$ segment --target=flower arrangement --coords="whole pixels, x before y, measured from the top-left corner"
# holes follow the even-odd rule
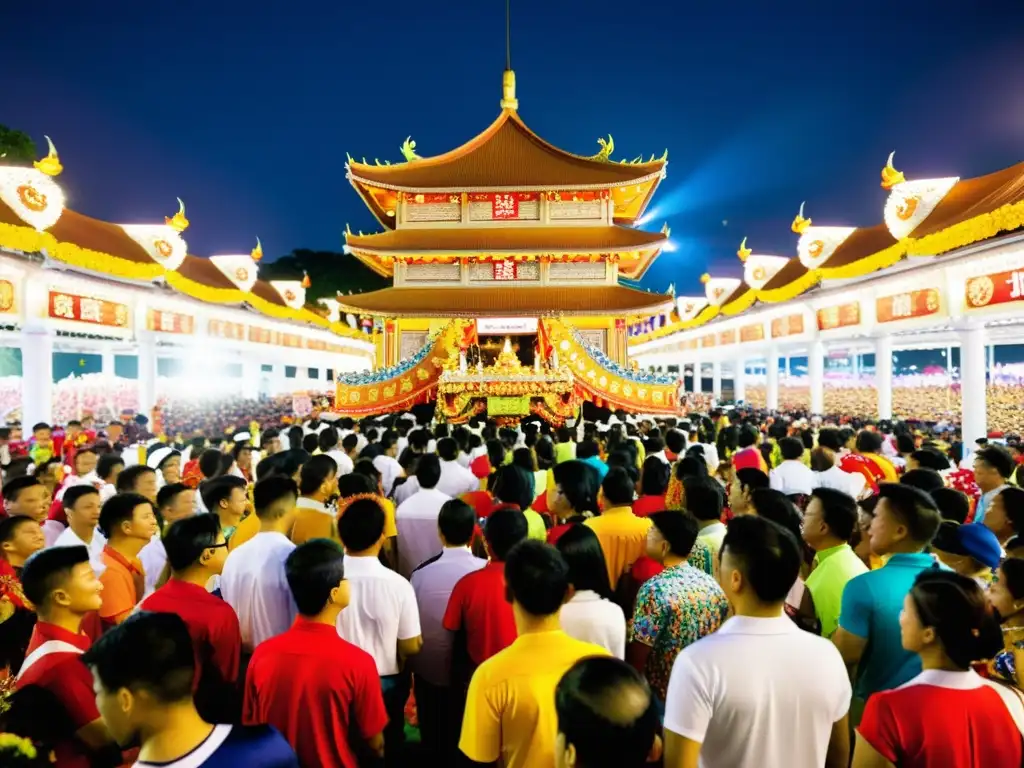
[[[659,374],[650,372],[636,371],[622,366],[610,358],[598,348],[588,343],[576,329],[570,326],[570,331],[576,344],[583,348],[597,363],[614,375],[632,383],[666,386],[673,386],[677,384],[679,379],[678,374]]]
[[[11,768],[36,766],[51,765],[54,761],[40,755],[38,750],[31,740],[11,733],[0,733],[0,765]]]

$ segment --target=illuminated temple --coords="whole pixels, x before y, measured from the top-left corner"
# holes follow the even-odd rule
[[[675,413],[679,377],[639,372],[627,358],[627,330],[631,319],[671,311],[672,297],[623,286],[618,278],[640,279],[668,240],[668,230],[649,232],[634,228],[664,176],[668,157],[615,161],[613,138],[599,140],[600,152],[588,157],[571,154],[546,142],[527,127],[518,112],[514,72],[505,71],[500,115],[486,130],[458,148],[434,157],[420,157],[411,138],[402,145],[403,163],[388,164],[348,161],[347,177],[384,229],[377,234],[346,233],[346,251],[394,282],[391,288],[338,298],[343,311],[374,317],[378,325],[376,371],[339,378],[335,409],[354,416],[401,410],[436,400],[438,414],[455,423],[481,413],[513,419],[533,412],[557,424],[577,412],[582,402],[632,411]]]

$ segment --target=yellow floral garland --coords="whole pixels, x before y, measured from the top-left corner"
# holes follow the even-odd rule
[[[881,251],[843,266],[831,268],[825,264],[817,270],[822,279],[850,279],[864,276],[878,270],[886,268],[895,264],[903,258],[907,251],[907,243],[904,239]]]
[[[739,298],[722,306],[721,310],[722,314],[729,316],[734,316],[741,313],[752,307],[755,303],[757,299],[757,292],[749,288]]]
[[[973,243],[992,238],[1000,233],[1024,227],[1024,201],[1005,205],[993,211],[959,223],[933,234],[917,239],[911,238],[908,242],[908,254],[918,256],[926,256],[941,255]]]
[[[783,286],[769,290],[761,289],[757,291],[757,299],[764,303],[778,303],[791,300],[814,287],[820,282],[820,276],[816,270],[809,270],[800,277]]]

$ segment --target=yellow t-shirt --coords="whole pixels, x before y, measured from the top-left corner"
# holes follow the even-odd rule
[[[585,525],[592,529],[597,536],[606,560],[611,588],[614,590],[620,578],[646,551],[646,540],[651,524],[649,519],[636,516],[629,507],[621,507],[607,510],[599,516],[586,520]]]
[[[557,728],[554,691],[563,674],[579,659],[592,656],[609,656],[603,647],[574,639],[560,630],[521,635],[509,646],[481,664],[474,673],[469,687],[459,747],[473,761],[484,763],[499,761],[507,768],[528,768],[555,765],[554,751]]]

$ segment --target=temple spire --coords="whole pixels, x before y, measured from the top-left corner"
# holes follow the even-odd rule
[[[510,0],[506,0],[506,55],[505,68],[502,80],[502,98],[500,105],[503,110],[518,110],[518,101],[516,97],[516,88],[515,73],[512,68],[511,59],[510,4]]]

